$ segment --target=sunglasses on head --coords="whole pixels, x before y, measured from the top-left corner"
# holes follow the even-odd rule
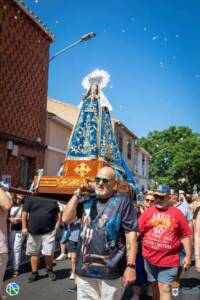
[[[108,183],[112,180],[110,179],[96,176],[94,179],[96,183],[100,183],[100,182],[104,183]]]
[[[154,200],[150,199],[145,199],[145,200],[148,204],[149,202],[154,203]]]

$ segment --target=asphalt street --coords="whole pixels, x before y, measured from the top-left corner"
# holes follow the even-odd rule
[[[28,278],[30,274],[30,265],[26,263],[23,267],[22,273],[19,277],[15,279],[11,278],[9,272],[7,272],[3,287],[3,294],[7,295],[7,299],[11,298],[6,292],[6,288],[8,284],[12,282],[16,282],[20,287],[19,294],[15,296],[12,296],[12,299],[21,300],[61,300],[76,300],[76,293],[71,294],[66,290],[73,286],[73,281],[69,280],[70,270],[70,260],[68,259],[62,262],[58,262],[54,268],[57,278],[55,282],[50,281],[46,274],[43,261],[41,263],[40,276],[39,280],[33,283],[28,283]],[[174,297],[174,299],[181,300],[200,300],[200,275],[195,270],[193,265],[191,270],[183,273],[182,280],[182,296]],[[146,296],[144,296],[140,299],[145,300],[149,300],[153,298]],[[132,300],[128,293],[124,300]]]

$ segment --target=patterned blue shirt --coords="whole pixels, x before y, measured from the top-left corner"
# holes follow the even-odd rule
[[[115,193],[109,199],[103,200],[92,198],[83,199],[83,201],[78,208],[79,212],[82,216],[82,221],[78,246],[76,273],[81,276],[91,277],[105,279],[115,279],[122,276],[126,266],[125,231],[137,231],[137,218],[135,209],[128,195],[120,191]]]

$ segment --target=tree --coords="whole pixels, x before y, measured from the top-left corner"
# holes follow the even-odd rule
[[[170,126],[167,130],[150,132],[147,136],[140,139],[140,145],[146,149],[151,155],[149,167],[149,176],[154,182],[165,183],[175,188],[179,188],[183,189],[187,192],[192,192],[193,186],[196,185],[200,191],[200,134],[192,132],[190,128],[181,126],[181,127]]]

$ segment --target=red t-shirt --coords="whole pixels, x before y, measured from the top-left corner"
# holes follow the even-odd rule
[[[181,243],[181,239],[191,236],[191,231],[185,218],[181,211],[175,207],[171,206],[165,210],[161,210],[153,206],[146,210],[140,217],[138,221],[139,225],[139,231],[143,234],[142,245],[142,249],[144,258],[148,260],[151,264],[162,267],[176,267],[180,265],[179,258],[179,251]]]

